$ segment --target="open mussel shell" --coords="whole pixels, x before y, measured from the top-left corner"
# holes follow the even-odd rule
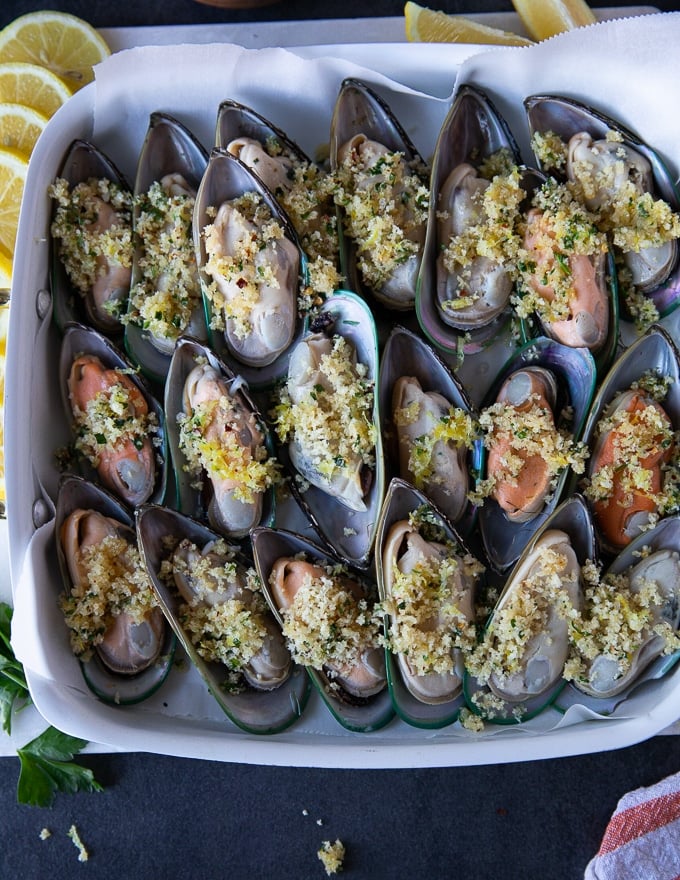
[[[155,467],[154,474],[148,474],[149,489],[144,500],[161,504],[165,497],[168,475],[168,463],[167,440],[163,408],[152,394],[147,385],[137,373],[135,368],[112,342],[93,329],[79,324],[70,324],[65,327],[60,350],[59,371],[63,410],[69,425],[73,424],[73,412],[69,398],[68,380],[74,360],[82,355],[88,355],[97,358],[106,370],[118,370],[127,375],[145,399],[149,412],[155,415],[158,430],[150,437],[153,446]],[[96,483],[101,483],[101,479],[90,463],[82,456],[77,456],[81,475]]]
[[[325,566],[338,566],[339,559],[303,536],[289,531],[260,527],[251,532],[253,555],[264,593],[277,620],[282,623],[280,611],[272,596],[269,585],[272,571],[277,560],[290,557],[304,557],[307,561]],[[387,686],[372,696],[361,699],[345,696],[333,686],[325,672],[307,667],[309,676],[324,703],[335,719],[346,729],[358,732],[370,732],[382,728],[392,719],[394,712]],[[350,572],[350,577],[356,576]]]
[[[680,354],[669,334],[660,325],[653,325],[646,333],[631,344],[615,362],[604,378],[594,398],[583,429],[582,440],[589,446],[592,460],[597,425],[614,399],[644,377],[650,374],[660,379],[670,378],[667,395],[660,403],[670,420],[674,431],[680,430]],[[600,535],[600,545],[603,551],[614,556],[618,551],[607,544],[606,540]],[[585,476],[589,476],[589,468],[587,464]]]
[[[566,532],[580,568],[589,560],[596,561],[596,538],[589,510],[581,495],[575,494],[558,506],[537,531],[521,555],[506,581],[495,607],[496,610],[505,602],[509,592],[518,586],[517,574],[524,570],[536,547],[546,533],[555,530]],[[497,724],[512,724],[530,720],[553,702],[567,683],[561,676],[542,692],[520,701],[502,699],[493,693],[488,683],[482,683],[472,675],[466,672],[464,683],[465,700],[472,711]],[[493,619],[494,612],[492,612],[486,625],[487,631]]]
[[[622,676],[619,682],[605,692],[598,692],[590,683],[574,680],[558,699],[560,709],[574,703],[585,704],[599,712],[608,713],[627,698],[632,691],[646,682],[658,679],[671,670],[680,658],[680,651],[663,655],[663,638],[651,635],[635,657],[628,673]],[[671,516],[661,521],[653,528],[636,538],[616,557],[607,570],[607,575],[622,574],[641,564],[642,560],[659,552],[668,551],[676,557],[680,554],[680,516]],[[677,576],[676,589],[663,613],[663,619],[671,620],[677,627],[678,609]],[[671,583],[660,586],[666,586],[670,593]]]
[[[332,172],[338,168],[340,150],[356,136],[363,135],[366,139],[380,144],[391,153],[401,153],[407,163],[419,164],[423,169],[427,166],[412,141],[386,101],[372,88],[363,81],[348,77],[342,83],[334,106],[330,129],[330,165]],[[339,223],[341,266],[349,287],[361,295],[368,295],[387,309],[403,311],[413,309],[415,303],[417,270],[421,260],[414,261],[412,274],[413,280],[412,296],[405,298],[393,296],[390,292],[371,289],[363,280],[357,264],[357,247],[344,230],[341,211],[339,211]]]
[[[96,651],[88,662],[79,661],[86,684],[99,699],[114,705],[130,705],[146,699],[155,693],[165,680],[172,666],[176,643],[175,637],[170,627],[165,626],[163,642],[158,659],[144,670],[134,675],[116,674],[103,663]],[[64,590],[70,592],[72,586],[63,546],[60,537],[64,523],[73,512],[78,510],[95,511],[120,523],[123,530],[128,530],[135,543],[134,524],[131,513],[111,494],[80,477],[71,475],[62,478],[59,485],[54,524],[57,553]]]
[[[636,134],[621,124],[595,109],[568,97],[553,95],[533,95],[526,98],[524,102],[530,133],[552,131],[566,142],[574,135],[585,131],[597,140],[606,138],[607,132],[614,130],[622,136],[622,143],[644,156],[650,162],[655,189],[655,196],[664,199],[674,211],[680,210],[680,194],[678,187],[663,158]],[[646,293],[655,305],[661,317],[668,315],[680,304],[680,256],[676,256],[675,266],[666,280],[655,289]]]
[[[384,347],[379,370],[379,402],[387,482],[394,477],[400,477],[413,483],[412,477],[400,468],[399,442],[394,417],[394,404],[395,384],[406,377],[413,377],[425,394],[435,393],[445,399],[451,407],[457,408],[474,417],[473,407],[465,388],[436,353],[420,336],[401,326],[395,326],[391,332]],[[437,506],[462,535],[468,535],[475,525],[477,508],[466,499],[467,492],[472,490],[481,470],[483,458],[483,445],[478,440],[465,455],[468,481],[464,487],[461,483],[461,492],[455,492],[445,483],[421,487],[422,492]]]
[[[231,721],[240,728],[254,734],[273,734],[286,729],[302,715],[309,695],[309,680],[300,667],[294,667],[285,681],[273,690],[260,690],[247,686],[240,692],[232,692],[224,687],[225,671],[220,663],[209,663],[202,659],[184,628],[178,611],[181,600],[176,590],[169,587],[160,577],[161,564],[167,556],[169,539],[178,540],[187,539],[201,549],[218,539],[218,535],[199,522],[171,509],[152,505],[145,505],[137,511],[136,525],[140,551],[162,610],[174,632],[220,707]],[[251,562],[244,558],[238,560],[248,568]]]
[[[445,184],[454,170],[467,163],[478,169],[481,163],[503,150],[516,165],[520,162],[519,149],[507,124],[486,94],[474,87],[465,84],[458,90],[438,136],[432,165],[430,209],[427,232],[418,283],[416,306],[418,320],[424,333],[437,348],[454,355],[464,351],[470,353],[493,341],[510,315],[509,298],[497,297],[498,307],[487,307],[478,314],[471,314],[456,326],[444,319],[437,293],[437,260],[447,241],[440,241],[440,224],[437,216],[449,206],[441,201]]]
[[[113,317],[104,318],[93,307],[89,297],[83,297],[71,284],[60,257],[60,247],[53,239],[51,245],[51,287],[53,306],[53,319],[62,333],[67,323],[78,322],[90,325],[99,331],[114,339],[122,337],[123,327],[120,321]],[[67,180],[71,189],[91,178],[110,180],[124,190],[130,191],[129,184],[110,158],[95,145],[87,141],[79,139],[72,142],[65,156],[57,176]],[[129,291],[129,285],[124,288],[114,292],[113,299],[121,301],[121,311],[124,311]]]
[[[225,100],[219,104],[217,117],[215,137],[215,147],[226,150],[233,140],[241,138],[252,138],[264,145],[273,142],[281,145],[286,153],[291,153],[302,162],[310,162],[309,158],[299,146],[281,129],[250,107],[233,100]]]
[[[215,213],[221,205],[249,193],[257,194],[270,211],[273,218],[282,228],[285,236],[297,249],[299,260],[299,275],[294,293],[293,313],[296,317],[291,323],[288,344],[277,355],[259,357],[258,362],[238,352],[223,330],[209,329],[210,346],[229,367],[244,378],[252,389],[268,388],[285,374],[290,348],[300,336],[303,330],[303,323],[297,311],[297,295],[301,284],[306,284],[307,268],[307,259],[300,247],[297,236],[288,217],[279,206],[271,192],[250,169],[235,157],[223,150],[214,149],[211,153],[208,165],[197,194],[194,215],[194,239],[200,278],[203,290],[207,324],[210,329],[213,318],[213,308],[207,291],[212,281],[205,268],[208,258],[203,230],[215,220]]]
[[[599,376],[603,375],[614,360],[619,342],[619,302],[617,278],[613,253],[610,248],[604,261],[604,271],[600,274],[601,288],[607,295],[608,310],[607,317],[607,334],[602,343],[591,348]],[[547,336],[553,338],[554,334],[550,327],[535,314],[520,320],[520,333],[523,343],[537,336]],[[522,173],[522,186],[528,196],[522,206],[528,213],[531,198],[547,180],[546,175],[535,169],[526,168]]]
[[[500,388],[509,376],[525,367],[537,367],[547,370],[556,382],[557,395],[553,411],[557,428],[567,427],[575,441],[579,438],[591,405],[596,383],[596,367],[592,356],[586,348],[570,348],[545,337],[538,337],[523,346],[506,362],[490,390],[484,406],[491,405],[497,398]],[[493,498],[486,498],[479,512],[478,520],[485,551],[492,566],[498,571],[504,571],[517,560],[532,537],[555,509],[564,493],[570,472],[568,468],[561,473],[542,510],[525,522],[512,522]],[[560,417],[566,407],[570,408],[570,418],[566,427]]]
[[[426,516],[428,524],[436,529],[438,542],[450,543],[459,548],[462,554],[468,553],[461,537],[429,499],[407,482],[395,477],[389,484],[380,518],[376,540],[376,569],[380,599],[383,603],[390,594],[390,579],[388,568],[390,562],[388,541],[392,527],[416,514]],[[413,688],[409,686],[398,658],[392,651],[386,649],[386,664],[388,685],[396,713],[407,723],[416,727],[428,729],[440,728],[455,721],[464,702],[462,689],[463,671],[463,657],[459,657],[455,672],[447,676],[450,683],[455,684],[456,676],[460,678],[459,684],[440,702],[425,702],[414,695]],[[385,630],[389,638],[390,617],[386,615]]]
[[[156,111],[151,114],[144,142],[141,149],[137,166],[134,190],[136,198],[146,194],[152,185],[168,175],[181,175],[190,189],[196,192],[207,166],[208,153],[191,132],[179,121],[166,113]],[[174,345],[174,339],[156,339],[152,341],[148,331],[133,323],[127,323],[125,330],[125,348],[132,360],[139,365],[149,378],[162,383],[167,373]],[[181,331],[204,341],[208,337],[200,291],[197,289],[195,306],[188,326]],[[142,253],[138,239],[134,254],[132,272],[132,287],[141,280],[142,274],[139,263]],[[138,220],[140,208],[136,203],[134,213],[135,224]]]
[[[184,391],[186,379],[198,363],[203,363],[213,368],[224,382],[241,408],[247,412],[254,414],[256,421],[264,436],[264,444],[270,458],[274,455],[273,444],[265,422],[248,392],[247,386],[224,364],[219,360],[208,346],[187,337],[181,337],[176,346],[167,376],[164,404],[169,448],[172,460],[176,485],[177,507],[182,513],[208,523],[210,516],[210,502],[213,494],[209,486],[209,479],[203,475],[204,489],[197,488],[195,478],[188,472],[186,457],[180,446],[178,416],[184,412]],[[257,522],[252,522],[248,528],[262,524],[271,525],[274,519],[275,501],[275,492],[272,487],[265,491],[262,499],[261,514]],[[225,537],[244,538],[244,532],[232,533],[225,531]],[[217,523],[212,522],[213,527],[222,532]]]
[[[353,510],[319,487],[306,483],[303,476],[303,489],[298,482],[298,474],[291,460],[287,444],[278,444],[278,457],[291,476],[290,488],[298,503],[321,539],[341,558],[351,566],[367,568],[370,563],[379,513],[385,490],[385,473],[381,431],[377,430],[374,450],[375,462],[370,488],[364,499],[366,510]],[[373,425],[380,426],[378,391],[378,346],[374,319],[366,303],[353,293],[337,292],[326,300],[316,313],[308,328],[311,334],[317,326],[330,336],[338,335],[344,337],[355,349],[357,362],[367,367],[366,378],[373,383]]]

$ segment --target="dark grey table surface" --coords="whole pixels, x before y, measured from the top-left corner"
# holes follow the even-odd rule
[[[80,758],[106,787],[102,794],[59,795],[53,808],[41,809],[16,805],[17,758],[0,759],[0,880],[85,877],[95,880],[191,878],[242,880],[274,878],[301,880],[326,876],[315,852],[323,839],[341,838],[347,846],[345,876],[359,880],[419,880],[423,878],[533,878],[564,880],[581,877],[587,862],[596,852],[609,818],[622,794],[680,770],[680,736],[659,736],[625,749],[569,758],[483,767],[360,771],[247,766],[141,754],[90,755]],[[135,4],[108,0],[50,0],[44,4],[19,0],[3,0],[0,10],[0,27],[22,13],[47,7],[77,14],[100,27],[402,15],[401,0],[347,0],[341,5],[321,3],[317,0],[283,0],[270,6],[244,11],[221,10],[189,0],[144,0]],[[512,11],[510,2],[443,0],[431,5],[450,13]],[[80,864],[66,832],[75,822],[91,857],[86,865]],[[664,10],[680,9],[678,3],[658,2],[652,5]],[[53,835],[43,842],[38,835],[45,826]],[[614,2],[595,6],[625,6],[642,4]]]

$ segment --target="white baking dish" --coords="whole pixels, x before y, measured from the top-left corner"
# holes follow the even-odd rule
[[[261,738],[238,731],[223,715],[192,668],[175,669],[157,695],[137,706],[118,708],[99,703],[85,687],[55,600],[60,588],[50,521],[36,530],[33,520],[35,501],[48,515],[58,479],[51,454],[67,440],[55,374],[58,334],[50,324],[42,324],[35,306],[48,286],[48,199],[45,193],[71,140],[99,133],[97,143],[132,176],[130,166],[151,110],[175,111],[206,143],[211,135],[218,103],[213,96],[243,98],[241,80],[234,94],[227,94],[229,73],[218,90],[203,89],[198,100],[188,104],[192,88],[198,90],[207,75],[201,66],[230,51],[222,47],[203,47],[207,54],[163,47],[151,59],[161,75],[131,96],[124,57],[113,78],[82,90],[52,119],[36,148],[30,165],[19,231],[8,348],[6,453],[11,565],[15,608],[13,642],[25,668],[34,702],[45,719],[68,733],[116,748],[249,763],[343,767],[435,766],[502,762],[577,754],[628,745],[653,735],[676,720],[680,703],[680,668],[636,693],[608,719],[582,707],[572,707],[565,717],[552,708],[522,726],[490,727],[482,734],[472,734],[455,725],[439,731],[422,731],[395,720],[378,733],[354,735],[340,728],[314,694],[302,718],[285,733]],[[329,47],[330,61],[289,61],[297,76],[305,76],[306,64],[322,65],[310,69],[308,89],[319,70],[332,70],[332,78],[344,75],[343,48],[351,59],[419,88],[428,83],[435,98],[412,128],[426,155],[445,110],[460,62],[471,50],[445,46],[376,46]],[[304,96],[297,95],[297,104],[288,108],[295,138],[302,129]],[[244,53],[238,63],[289,63],[287,58]],[[393,95],[399,108],[411,108],[421,99],[400,90]],[[324,140],[321,128],[307,133],[307,148]],[[163,72],[188,63],[184,77],[163,77]],[[504,97],[506,84],[499,80],[495,89]],[[137,70],[144,58],[133,59]],[[316,48],[308,56],[323,54]]]

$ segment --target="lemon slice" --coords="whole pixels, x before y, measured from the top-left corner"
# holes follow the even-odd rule
[[[37,11],[18,17],[0,32],[0,63],[15,62],[26,62],[47,68],[60,77],[73,92],[94,79],[92,67],[109,56],[110,52],[108,45],[93,27],[78,17],[58,11]]]
[[[596,19],[594,14],[588,5],[582,0],[513,0],[513,4],[520,18],[528,33],[536,40],[542,40],[563,32],[582,26],[594,23]]]
[[[2,294],[11,289],[12,271],[12,258],[10,254],[6,252],[4,248],[0,245],[0,301],[2,298]]]
[[[532,44],[529,40],[516,34],[484,25],[463,17],[453,16],[426,8],[408,0],[404,7],[406,39],[412,42],[453,42],[521,46]]]
[[[34,110],[49,118],[71,96],[71,92],[61,79],[46,68],[23,62],[0,63],[0,103],[19,103]]]
[[[18,150],[28,159],[39,136],[48,122],[48,118],[42,114],[24,105],[12,103],[0,104],[0,148],[10,148]]]
[[[7,255],[13,256],[15,245],[19,214],[28,166],[27,160],[17,151],[10,149],[0,149],[0,246]]]

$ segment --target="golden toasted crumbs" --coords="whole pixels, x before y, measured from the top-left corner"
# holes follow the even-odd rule
[[[283,632],[294,660],[299,663],[319,670],[328,664],[339,665],[356,663],[357,657],[367,650],[381,644],[379,612],[370,606],[367,598],[358,599],[350,590],[343,587],[343,579],[336,573],[328,571],[319,577],[307,574],[290,607],[283,612],[284,617]]]
[[[434,480],[441,482],[443,478],[435,476],[435,448],[437,443],[452,444],[457,447],[462,446],[471,449],[478,435],[477,424],[470,414],[460,408],[451,406],[446,414],[435,419],[434,414],[428,411],[430,426],[411,443],[404,438],[404,442],[409,442],[409,455],[408,468],[413,477],[416,487],[420,489]],[[414,400],[407,407],[394,409],[394,420],[396,425],[405,426],[419,420],[421,407],[418,401]]]
[[[323,865],[328,876],[335,874],[342,870],[343,862],[345,855],[345,847],[338,838],[332,845],[330,841],[323,841],[322,845],[317,854]]]
[[[483,718],[479,715],[473,712],[467,707],[462,707],[459,714],[459,719],[461,726],[465,729],[475,733],[482,733],[485,727]]]
[[[46,840],[52,836],[52,832],[47,828],[45,826],[40,832],[39,836],[42,841]]]
[[[585,444],[574,442],[572,435],[563,429],[558,430],[554,423],[552,412],[539,403],[540,397],[536,393],[529,409],[525,410],[504,402],[497,402],[486,408],[480,413],[479,424],[484,432],[484,446],[490,450],[500,445],[506,446],[508,451],[501,459],[501,466],[497,471],[478,483],[474,492],[469,493],[470,500],[476,504],[481,504],[485,498],[493,494],[497,485],[502,482],[516,485],[528,456],[541,456],[547,465],[552,487],[556,484],[557,477],[566,467],[571,466],[575,473],[583,473],[588,452]]]
[[[427,220],[429,193],[425,175],[418,162],[407,163],[402,153],[386,151],[379,155],[370,151],[366,160],[355,150],[349,150],[335,173],[335,202],[343,208],[345,230],[357,246],[357,264],[366,283],[378,290],[397,268],[420,250],[418,239]]]
[[[355,362],[354,347],[344,337],[337,335],[332,338],[332,351],[321,356],[318,371],[322,380],[311,389],[308,396],[298,402],[293,402],[288,386],[280,391],[278,404],[272,412],[276,431],[282,444],[292,438],[303,449],[310,462],[310,468],[330,482],[335,475],[353,472],[357,461],[373,468],[377,428],[373,420],[373,382],[368,378],[366,365]]]
[[[128,269],[132,266],[132,195],[110,180],[93,178],[76,185],[71,191],[67,180],[59,178],[48,188],[48,193],[57,203],[55,214],[51,227],[51,235],[60,242],[60,257],[71,283],[83,295],[90,291],[99,277],[103,276],[111,266],[118,266]],[[119,308],[121,303],[112,303],[112,308]]]
[[[199,305],[201,297],[192,234],[192,221],[195,196],[185,183],[180,188],[165,180],[153,182],[147,193],[136,196],[137,217],[135,224],[135,233],[141,252],[138,262],[141,277],[130,291],[130,307],[123,322],[137,324],[158,339],[174,342],[189,326],[192,314]]]
[[[80,862],[87,862],[89,858],[89,854],[82,841],[79,835],[79,833],[75,825],[72,824],[68,832],[68,836],[79,851],[78,860]]]
[[[531,141],[532,150],[538,161],[542,169],[547,172],[560,172],[565,170],[567,159],[567,145],[558,135],[551,131],[544,132],[534,132]]]
[[[186,459],[185,470],[194,476],[196,487],[201,485],[201,477],[204,470],[211,480],[227,480],[234,484],[234,498],[245,503],[252,503],[257,495],[262,493],[280,480],[280,466],[274,458],[270,457],[264,444],[264,436],[254,425],[254,418],[248,416],[236,398],[224,394],[217,398],[203,400],[196,402],[190,415],[178,413],[179,445]],[[247,434],[252,441],[246,446],[240,438]],[[244,431],[244,425],[251,429]]]
[[[132,618],[133,622],[140,623],[157,604],[150,580],[136,547],[120,535],[108,535],[98,544],[80,549],[78,561],[83,570],[83,582],[79,585],[74,585],[68,594],[62,594],[59,603],[71,632],[71,645],[75,654],[85,660],[91,658],[92,648],[101,642],[113,619],[124,612]]]
[[[484,638],[471,653],[468,659],[468,670],[484,685],[492,675],[511,676],[521,669],[525,651],[531,640],[547,628],[548,622],[554,614],[565,620],[572,619],[576,613],[569,594],[569,587],[578,577],[578,572],[564,573],[567,562],[566,556],[553,548],[542,546],[539,550],[536,562],[527,576],[513,588],[507,596],[507,600],[497,607],[484,634]]]
[[[472,579],[480,574],[483,569],[472,557],[459,557],[452,546],[448,556],[421,556],[409,573],[402,572],[395,561],[393,565],[390,596],[384,600],[383,607],[392,619],[388,647],[395,653],[405,655],[414,675],[453,673],[456,663],[455,650],[470,651],[476,642],[476,629],[461,606],[464,601],[464,594],[472,587]]]

